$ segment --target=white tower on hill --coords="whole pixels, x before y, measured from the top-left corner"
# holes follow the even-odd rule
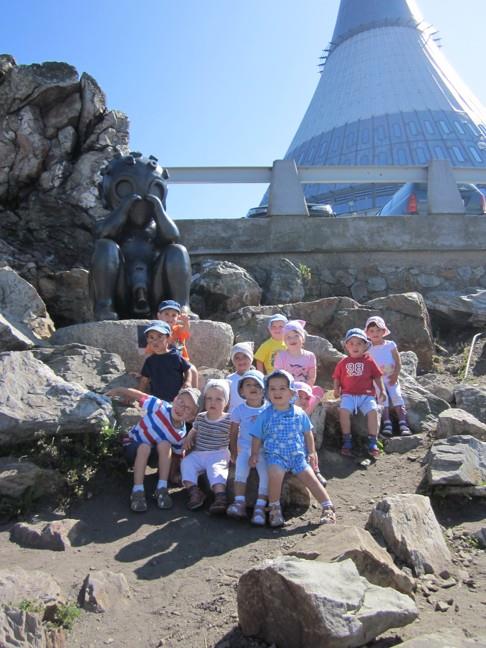
[[[332,40],[324,52],[321,77],[314,95],[285,157],[303,165],[422,165],[433,159],[448,159],[453,166],[471,166],[486,167],[486,111],[479,101],[465,85],[445,58],[437,43],[437,32],[422,17],[414,0],[342,0]],[[336,213],[373,210],[383,205],[397,189],[396,185],[363,185],[351,187],[340,185],[303,185],[308,202],[332,203]]]

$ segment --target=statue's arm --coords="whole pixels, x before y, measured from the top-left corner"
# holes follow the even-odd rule
[[[180,238],[180,233],[175,223],[167,214],[160,199],[153,195],[147,196],[147,200],[151,202],[154,208],[154,216],[157,232],[157,237],[161,243],[165,244],[178,242]]]
[[[142,199],[138,194],[131,194],[125,198],[121,204],[114,210],[101,222],[97,233],[99,238],[107,238],[115,240],[120,236],[123,229],[127,222],[129,213],[134,203]]]

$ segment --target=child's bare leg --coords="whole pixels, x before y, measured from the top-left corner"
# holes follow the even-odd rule
[[[330,501],[329,495],[325,487],[320,483],[312,469],[309,467],[303,471],[296,474],[297,478],[307,487],[318,502],[321,503],[326,501]]]
[[[368,436],[378,437],[378,414],[377,410],[371,410],[367,415],[367,420]]]
[[[326,489],[319,481],[310,466],[307,469],[296,474],[297,478],[310,490],[312,494],[321,505],[322,507],[322,512],[320,520],[320,524],[334,524],[336,519],[335,516],[332,502]]]
[[[169,481],[176,485],[181,485],[181,471],[180,466],[181,460],[181,456],[174,453],[172,454],[170,465],[169,476]]]
[[[279,502],[281,494],[283,481],[285,474],[285,470],[276,464],[272,464],[268,466],[268,497],[270,505],[276,502]]]
[[[173,503],[168,491],[168,477],[170,468],[172,449],[170,443],[167,441],[162,441],[157,445],[158,461],[158,466],[159,478],[154,496],[155,496],[159,509],[167,509],[171,508]]]
[[[246,493],[246,482],[236,482],[235,480],[234,484],[234,488],[235,496],[242,496],[244,497]]]
[[[143,486],[145,473],[147,465],[151,450],[151,446],[147,444],[141,443],[138,447],[136,456],[133,468],[134,472],[134,486]]]
[[[157,445],[158,459],[158,467],[159,479],[167,482],[170,469],[171,461],[172,449],[170,443],[167,441],[162,441]]]
[[[339,418],[342,434],[345,435],[351,434],[351,416],[349,411],[345,409],[339,408]]]
[[[269,522],[271,527],[278,527],[284,525],[285,521],[281,510],[280,499],[282,489],[282,485],[285,474],[285,470],[277,464],[268,464],[268,487],[269,493],[268,497],[269,501]]]

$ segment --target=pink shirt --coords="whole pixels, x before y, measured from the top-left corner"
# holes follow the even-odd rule
[[[315,353],[302,349],[299,356],[292,355],[286,350],[280,352],[275,356],[274,367],[276,369],[282,369],[287,371],[292,375],[295,380],[308,383],[310,374],[313,369],[316,369],[316,358]]]

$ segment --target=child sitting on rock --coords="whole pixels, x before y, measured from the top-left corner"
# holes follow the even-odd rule
[[[407,420],[407,413],[399,382],[399,375],[401,368],[401,359],[395,342],[383,339],[391,334],[383,319],[378,316],[372,316],[366,321],[365,332],[372,344],[369,350],[369,354],[375,361],[383,373],[385,389],[385,400],[382,418],[382,435],[387,436],[392,436],[393,428],[390,416],[390,402],[398,418],[400,432],[401,436],[410,436],[411,432]]]
[[[133,427],[123,440],[124,452],[129,464],[134,466],[134,483],[130,498],[130,509],[135,512],[145,512],[147,508],[144,486],[144,478],[147,465],[158,465],[159,478],[154,495],[158,507],[162,509],[172,508],[172,501],[168,492],[168,480],[172,451],[177,454],[182,454],[186,428],[185,423],[193,420],[197,414],[200,391],[193,388],[182,389],[171,404],[163,401],[132,388],[117,387],[108,391],[107,396],[114,398],[120,397],[129,402],[138,402],[145,412],[138,424]]]
[[[291,320],[284,325],[283,332],[283,339],[287,348],[277,353],[274,363],[275,369],[282,369],[291,374],[294,380],[304,382],[311,386],[315,385],[317,366],[315,353],[303,349],[306,337],[305,325],[305,321],[301,320]]]
[[[252,443],[250,466],[255,467],[258,462],[262,445],[268,468],[269,486],[269,523],[273,528],[285,525],[280,502],[283,480],[286,472],[291,471],[307,487],[322,506],[320,522],[335,524],[335,515],[332,503],[326,490],[316,477],[311,466],[317,465],[317,457],[310,419],[301,408],[292,404],[297,396],[292,376],[284,370],[276,370],[265,378],[265,396],[271,403],[256,419],[250,429]]]
[[[343,347],[349,356],[339,361],[333,373],[334,391],[335,398],[341,398],[339,416],[343,439],[341,454],[345,456],[351,456],[352,452],[351,423],[351,415],[360,411],[367,417],[368,437],[368,450],[370,455],[376,458],[381,454],[377,444],[378,430],[378,405],[375,396],[375,383],[378,396],[378,402],[382,403],[385,399],[385,390],[381,371],[374,360],[367,353],[371,345],[364,331],[358,328],[353,328],[347,331],[343,341]]]
[[[252,365],[253,359],[253,347],[251,342],[241,342],[233,345],[231,352],[231,361],[236,371],[230,374],[226,378],[230,386],[230,393],[228,409],[230,413],[239,405],[244,403],[244,399],[240,396],[238,388],[239,380]]]
[[[252,423],[256,418],[267,406],[264,397],[264,375],[256,369],[250,369],[240,377],[238,384],[238,391],[244,402],[236,407],[231,413],[231,421],[230,444],[231,461],[236,464],[234,485],[235,495],[234,501],[227,509],[227,516],[240,519],[246,517],[246,484],[250,469],[249,462],[251,451],[251,438],[249,432]],[[268,478],[266,462],[261,451],[256,466],[259,478],[258,494],[251,520],[252,524],[263,526],[266,521],[265,509],[267,501],[268,487]]]
[[[184,440],[184,451],[192,450],[181,462],[182,483],[189,492],[189,500],[187,506],[191,511],[202,507],[206,498],[204,492],[197,486],[199,474],[206,473],[211,488],[214,494],[214,500],[209,509],[209,513],[218,514],[225,513],[227,505],[226,488],[230,455],[229,449],[230,417],[224,410],[228,403],[229,397],[229,386],[226,379],[212,379],[207,382],[203,393],[205,411],[197,415],[192,428]]]
[[[283,329],[288,320],[283,314],[275,314],[269,318],[268,327],[271,337],[261,344],[257,350],[254,356],[256,363],[256,368],[264,374],[270,374],[274,369],[274,361],[275,357],[278,352],[287,349],[283,339]]]
[[[169,349],[169,341],[171,334],[171,328],[168,323],[161,321],[153,321],[144,331],[151,355],[147,357],[142,367],[141,376],[138,387],[140,391],[149,393],[164,401],[171,402],[183,387],[196,387],[198,378],[196,368],[182,357],[176,349]]]

